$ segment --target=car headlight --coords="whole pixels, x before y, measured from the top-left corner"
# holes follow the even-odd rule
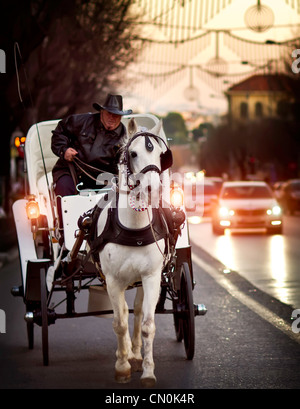
[[[280,206],[276,205],[271,208],[273,209],[268,209],[267,212],[268,215],[272,215],[279,216],[281,214],[281,210]]]
[[[280,206],[277,205],[272,208],[272,213],[277,216],[281,214],[281,210]]]
[[[233,216],[234,215],[234,211],[230,209],[229,209],[226,207],[220,207],[219,210],[219,215],[220,217],[224,217]]]

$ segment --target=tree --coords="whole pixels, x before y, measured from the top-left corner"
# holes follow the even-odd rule
[[[203,123],[202,123],[196,128],[192,130],[193,138],[196,142],[199,138],[204,137],[208,137],[212,132],[214,128],[212,124],[209,122],[205,122]]]
[[[299,132],[297,124],[295,121],[281,118],[265,118],[258,123],[249,124],[249,148],[262,168],[264,164],[273,163],[275,167],[277,176],[281,180],[287,178],[292,177],[289,170],[289,163],[297,163],[299,152]]]
[[[297,124],[293,121],[280,118],[264,118],[259,121],[254,121],[244,125],[240,124],[224,125],[217,127],[201,146],[200,155],[200,161],[201,167],[206,169],[208,175],[222,175],[223,172],[231,174],[231,166],[233,165],[239,169],[239,177],[244,179],[248,173],[253,173],[264,168],[268,164],[273,164],[277,177],[281,180],[291,177],[297,176],[296,172],[290,169],[291,164],[297,164],[299,157],[299,133]]]
[[[199,160],[200,164],[200,168],[205,169],[208,176],[221,176],[224,172],[228,173],[230,164],[230,156],[232,153],[232,148],[233,130],[227,125],[221,125],[223,126],[216,127],[210,134],[206,141],[201,144]]]
[[[102,100],[107,91],[114,91],[121,72],[135,57],[135,47],[138,40],[138,33],[134,22],[136,18],[132,13],[131,7],[135,0],[12,0],[1,5],[0,46],[6,53],[7,68],[5,74],[0,74],[0,115],[2,135],[2,151],[3,158],[0,162],[0,176],[9,176],[10,136],[18,124],[25,133],[34,122],[62,117],[72,113],[85,112],[90,110],[92,102]],[[18,88],[15,65],[16,58],[20,92]]]
[[[186,127],[185,122],[181,114],[175,112],[171,112],[167,114],[167,115],[163,120],[164,126],[164,130],[166,134],[167,138],[171,138],[171,144],[184,144],[188,142],[187,138],[188,134],[187,128]]]

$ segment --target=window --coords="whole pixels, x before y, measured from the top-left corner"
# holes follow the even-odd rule
[[[246,102],[242,102],[240,105],[240,117],[245,119],[248,118],[248,104]]]
[[[257,102],[255,105],[255,117],[259,118],[263,116],[263,106],[261,102]]]

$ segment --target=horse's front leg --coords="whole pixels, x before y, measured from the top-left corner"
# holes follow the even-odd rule
[[[153,276],[148,276],[143,279],[144,298],[143,305],[143,317],[141,329],[144,347],[143,372],[141,378],[141,382],[143,386],[148,387],[153,387],[156,382],[156,378],[154,374],[154,366],[155,368],[153,357],[153,344],[155,333],[155,319],[154,321],[155,310],[159,296],[160,284],[160,271]]]
[[[142,342],[141,333],[141,326],[143,311],[142,313],[143,297],[143,287],[137,287],[136,294],[134,302],[134,324],[132,340],[132,354],[129,360],[130,364],[131,364],[132,372],[142,371],[142,363],[143,359],[141,353]]]
[[[117,349],[116,356],[117,358],[115,366],[115,378],[117,382],[121,383],[125,383],[130,381],[131,375],[131,366],[128,360],[129,353],[128,332],[128,307],[125,298],[125,291],[118,288],[118,285],[116,281],[107,279],[107,289],[114,312],[113,327],[117,337]]]

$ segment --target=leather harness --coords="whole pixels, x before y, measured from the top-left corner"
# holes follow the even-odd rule
[[[170,209],[152,208],[153,218],[150,225],[140,229],[129,229],[122,225],[119,220],[117,203],[119,195],[117,191],[116,196],[116,206],[110,207],[108,210],[108,214],[105,226],[101,234],[98,236],[97,227],[98,220],[103,208],[101,205],[102,201],[101,201],[94,207],[89,215],[92,219],[91,225],[87,239],[94,261],[99,263],[99,253],[107,243],[115,243],[128,246],[138,247],[147,245],[163,239],[165,240],[165,252],[167,248],[167,240],[172,241],[174,234],[174,230],[171,213]],[[106,194],[103,200],[107,201],[110,199]],[[86,213],[81,217],[86,217],[88,213]]]

